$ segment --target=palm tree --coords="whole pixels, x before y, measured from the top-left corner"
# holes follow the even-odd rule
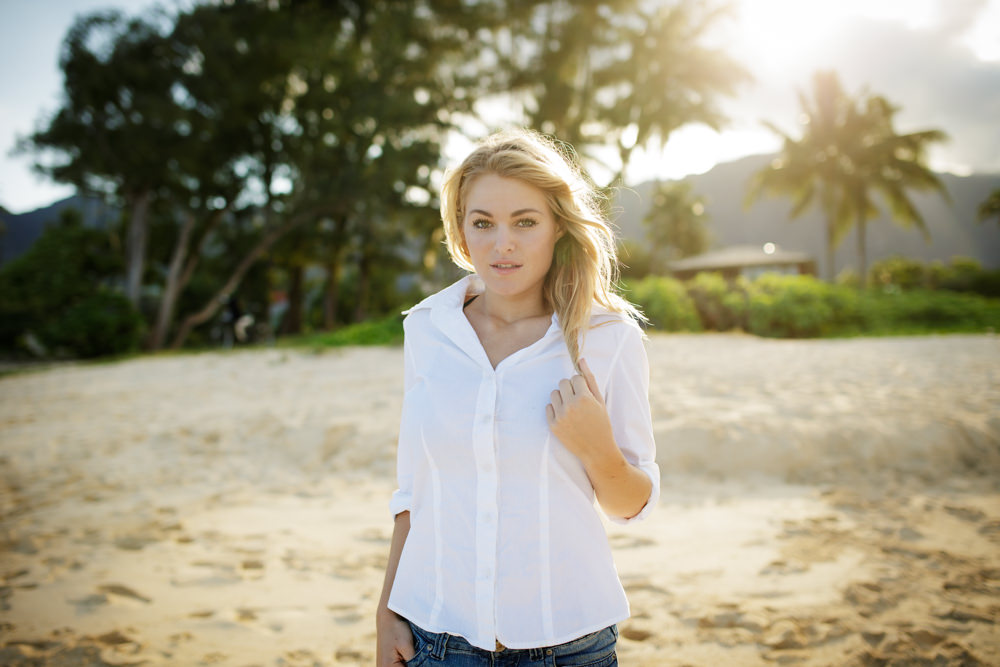
[[[899,135],[893,126],[893,117],[899,109],[880,96],[867,96],[862,100],[851,97],[844,91],[835,72],[817,72],[813,78],[813,101],[799,94],[803,115],[803,130],[801,139],[795,140],[769,123],[768,127],[781,136],[784,144],[779,157],[755,175],[750,184],[746,201],[747,206],[764,194],[791,196],[793,203],[791,217],[798,217],[816,202],[826,217],[825,244],[827,276],[831,281],[834,274],[834,250],[852,226],[857,226],[859,273],[863,280],[867,279],[866,222],[880,214],[872,195],[877,191],[888,204],[892,218],[904,226],[917,226],[927,237],[927,230],[922,217],[908,196],[907,189],[936,190],[948,198],[944,185],[926,165],[926,148],[929,143],[945,140],[946,135],[937,129]]]
[[[978,217],[981,222],[995,217],[1000,223],[1000,187],[991,193],[987,199],[982,202],[978,210]]]
[[[918,227],[928,242],[929,235],[923,218],[907,194],[907,190],[936,191],[946,200],[950,199],[943,183],[926,164],[927,147],[930,143],[947,140],[947,136],[940,130],[927,130],[904,134],[897,134],[893,125],[893,117],[899,111],[880,95],[867,98],[861,122],[860,144],[851,151],[854,172],[845,174],[849,193],[854,202],[850,207],[855,216],[860,278],[867,283],[866,227],[868,219],[879,216],[879,210],[872,200],[871,191],[878,192],[889,207],[891,218],[903,227]]]
[[[659,185],[653,196],[651,209],[643,221],[652,259],[659,264],[666,258],[667,264],[672,259],[687,257],[705,252],[711,241],[706,225],[708,219],[703,198],[694,194],[688,182],[667,182]]]

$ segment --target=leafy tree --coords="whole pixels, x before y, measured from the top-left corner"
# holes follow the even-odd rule
[[[893,220],[905,226],[916,226],[927,235],[923,219],[909,198],[907,189],[935,190],[947,197],[944,185],[926,165],[926,145],[946,138],[942,131],[930,130],[900,135],[893,126],[893,116],[898,111],[882,97],[870,95],[861,100],[847,95],[834,72],[819,72],[813,76],[813,100],[800,93],[803,116],[802,138],[794,139],[769,123],[770,128],[783,138],[783,148],[778,158],[754,176],[745,199],[748,205],[764,194],[790,196],[794,202],[791,217],[797,217],[815,203],[823,211],[826,221],[826,261],[828,280],[834,275],[833,251],[852,226],[857,227],[859,275],[867,277],[866,239],[865,228],[868,220],[880,214],[872,194],[877,193],[887,201]]]
[[[985,221],[991,218],[996,218],[998,223],[1000,223],[1000,187],[991,193],[987,199],[982,202],[978,210],[978,216],[981,221]]]
[[[652,199],[652,207],[643,222],[653,257],[668,262],[672,259],[687,257],[705,252],[710,245],[710,235],[706,227],[707,219],[703,198],[694,194],[689,183],[683,182],[666,182],[658,185]]]
[[[119,12],[101,12],[77,18],[63,43],[60,64],[65,79],[61,108],[38,130],[18,143],[21,150],[47,155],[51,159],[37,163],[37,168],[57,181],[76,185],[81,191],[101,193],[121,198],[129,211],[126,250],[126,296],[138,306],[147,251],[149,209],[158,187],[172,178],[166,158],[176,144],[178,108],[173,99],[173,85],[177,77],[168,56],[172,45],[163,33],[161,16],[127,19]]]
[[[0,272],[0,348],[15,349],[22,335],[31,334],[48,350],[63,351],[75,356],[89,357],[128,351],[138,344],[142,330],[142,319],[127,300],[112,288],[121,269],[120,256],[113,250],[108,233],[84,227],[77,209],[67,209],[58,224],[49,226],[27,252],[5,265]]]
[[[718,104],[719,97],[733,95],[738,85],[749,78],[747,71],[723,52],[703,45],[705,33],[722,17],[726,10],[689,0],[670,4],[623,0],[584,2],[575,0],[537,0],[533,2],[498,2],[510,19],[494,32],[488,50],[500,63],[496,84],[522,102],[528,124],[574,145],[590,157],[600,159],[607,155],[598,149],[612,149],[620,162],[614,180],[622,178],[635,147],[663,145],[674,130],[689,123],[702,123],[718,129],[726,120]]]

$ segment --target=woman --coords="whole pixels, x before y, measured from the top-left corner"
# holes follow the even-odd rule
[[[495,134],[484,141],[444,180],[441,208],[448,250],[459,267],[475,272],[410,309],[404,322],[405,393],[397,461],[398,488],[390,502],[395,524],[383,592],[377,611],[378,665],[491,665],[498,661],[521,665],[614,665],[618,623],[629,614],[594,498],[611,521],[626,522],[643,518],[657,503],[660,485],[647,398],[648,372],[638,312],[611,289],[616,264],[613,234],[599,212],[595,193],[572,160],[539,134],[518,131]]]

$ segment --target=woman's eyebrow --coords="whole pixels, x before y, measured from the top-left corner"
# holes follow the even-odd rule
[[[524,208],[513,212],[510,217],[516,217],[524,214],[529,212],[534,213],[541,215],[541,211],[531,208]],[[479,214],[483,215],[487,217],[494,217],[491,213],[481,209],[473,209],[469,211],[469,214]]]

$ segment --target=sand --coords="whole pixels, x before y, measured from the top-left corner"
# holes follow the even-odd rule
[[[141,358],[109,364],[72,364],[0,377],[0,665],[371,665],[374,661],[374,618],[392,526],[386,503],[392,489],[402,369],[401,348],[349,348],[320,354],[270,349]],[[653,335],[648,342],[652,378],[651,401],[665,491],[656,512],[639,524],[607,528],[631,603],[633,617],[621,624],[621,665],[1000,665],[1000,338],[988,335],[836,340],[782,341],[730,335]]]

